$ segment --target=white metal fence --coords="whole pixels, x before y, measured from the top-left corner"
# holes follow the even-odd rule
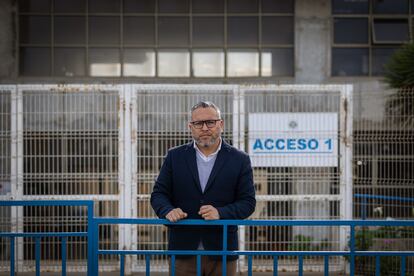
[[[11,185],[9,191],[0,193],[0,199],[93,199],[96,203],[96,216],[131,217],[155,217],[149,203],[149,195],[167,149],[180,144],[188,142],[191,138],[187,129],[188,112],[193,104],[200,100],[211,100],[221,107],[225,126],[224,138],[235,146],[250,153],[254,167],[258,206],[252,217],[256,219],[352,219],[352,92],[350,86],[324,85],[252,86],[224,85],[45,85],[22,85],[0,88],[0,149],[2,156],[0,167],[0,180]],[[346,232],[341,229],[325,229],[313,227],[277,227],[273,228],[249,227],[240,229],[241,249],[295,250],[300,249],[339,250],[347,244]],[[1,227],[13,227],[26,231],[81,231],[85,226],[82,210],[65,210],[61,208],[16,208],[1,210]],[[167,235],[164,227],[123,225],[119,226],[104,226],[99,230],[101,248],[166,249]],[[77,271],[85,270],[85,240],[71,240],[69,244],[69,270]],[[31,240],[18,240],[17,252],[18,270],[32,269],[34,246]],[[42,267],[51,270],[58,269],[59,254],[45,248],[58,248],[55,240],[48,240],[42,254]],[[126,271],[138,271],[144,268],[141,257],[128,257]],[[284,147],[282,151],[252,152],[255,139],[263,140],[262,150],[268,150],[280,146],[278,138],[283,139]],[[116,256],[99,261],[103,270],[118,269]],[[253,263],[258,271],[272,266],[271,262],[259,256]],[[152,271],[167,269],[166,259],[152,259]],[[305,259],[305,269],[322,269],[320,259]],[[280,268],[288,269],[296,267],[296,259],[288,258],[279,261]],[[309,152],[304,151],[298,139],[314,143]],[[328,142],[329,152],[316,149],[315,143]],[[337,259],[331,261],[331,265],[342,268],[342,263]],[[2,263],[0,269],[7,270],[7,263]],[[7,247],[6,241],[1,240],[1,247]],[[296,146],[290,144],[289,139],[296,141]],[[8,259],[5,252],[0,260]],[[243,258],[239,264],[244,268]],[[266,136],[273,141],[266,142]]]

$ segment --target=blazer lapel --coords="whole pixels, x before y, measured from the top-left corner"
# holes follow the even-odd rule
[[[193,143],[189,143],[188,147],[185,154],[185,159],[187,164],[194,179],[194,183],[195,183],[200,192],[202,192],[200,183],[199,178],[197,166],[196,155],[195,149],[193,147]]]
[[[215,178],[220,171],[223,167],[229,155],[228,153],[229,149],[229,145],[226,144],[223,139],[221,150],[219,151],[215,162],[211,173],[208,180],[207,184],[204,191],[205,192],[211,187],[213,183]]]

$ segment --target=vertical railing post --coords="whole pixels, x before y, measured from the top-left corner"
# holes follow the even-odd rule
[[[99,240],[98,233],[97,229],[95,220],[94,219],[94,210],[93,201],[87,205],[87,215],[88,213],[87,220],[88,227],[87,236],[88,252],[87,271],[88,271],[87,275],[90,276],[97,276],[98,274],[98,261],[97,263],[98,257],[98,248],[97,244]]]
[[[355,226],[351,224],[350,227],[350,276],[354,276],[355,270]]]
[[[273,263],[273,275],[276,276],[278,275],[278,256],[276,256],[278,255],[274,256]]]
[[[222,275],[225,276],[228,274],[226,272],[227,268],[227,254],[225,254],[227,251],[227,235],[228,225],[224,224],[223,227],[223,247],[222,266]]]
[[[303,255],[299,255],[298,258],[298,276],[303,276]]]
[[[175,276],[175,255],[173,255],[172,254],[171,259],[170,274],[171,276]]]
[[[376,262],[375,269],[375,276],[380,276],[381,272],[380,256],[376,256],[375,259],[375,264]]]
[[[406,274],[406,256],[401,256],[401,271],[400,275],[403,276],[407,275]]]
[[[36,276],[40,276],[40,237],[36,237],[35,240],[35,270]]]
[[[122,254],[120,256],[120,276],[124,276],[125,274],[124,268],[125,266],[125,256],[126,255]]]
[[[197,276],[201,276],[202,275],[201,272],[201,255],[197,255],[196,260],[196,272]]]
[[[324,276],[329,276],[329,255],[325,255],[324,258]]]
[[[62,276],[66,276],[66,271],[67,247],[67,239],[66,237],[62,237],[61,239],[62,247],[61,251],[62,267]]]
[[[10,237],[10,276],[14,276],[15,274],[15,237]]]

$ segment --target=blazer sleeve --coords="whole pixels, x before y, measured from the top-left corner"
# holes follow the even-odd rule
[[[172,204],[170,199],[172,195],[172,178],[171,155],[171,151],[169,151],[164,161],[159,174],[156,180],[150,200],[152,207],[156,214],[160,218],[164,218],[174,207]]]
[[[243,163],[239,177],[238,182],[236,194],[236,199],[234,202],[223,207],[217,207],[221,219],[244,219],[250,216],[254,212],[256,204],[255,193],[253,178],[253,171],[251,165],[250,159],[248,155],[243,155],[244,158]]]

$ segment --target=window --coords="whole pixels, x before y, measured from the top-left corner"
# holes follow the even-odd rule
[[[408,42],[413,39],[413,31],[410,32],[410,24],[413,29],[414,17],[414,0],[332,0],[333,28],[332,51],[332,63],[331,76],[381,76],[384,72],[384,66],[388,61],[391,55],[403,44]]]
[[[163,77],[193,78],[292,77],[294,73],[294,0],[110,0],[18,0],[18,12],[19,28],[18,33],[19,75],[25,77],[140,77],[144,78]]]

